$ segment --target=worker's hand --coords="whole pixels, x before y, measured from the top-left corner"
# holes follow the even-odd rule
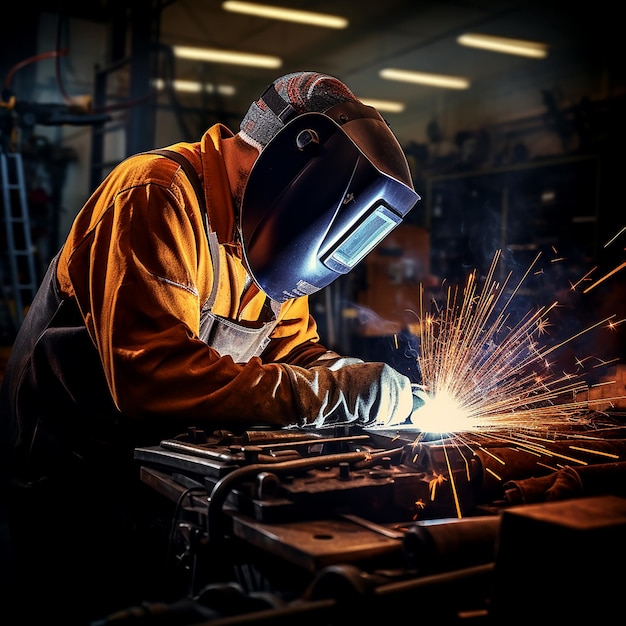
[[[422,384],[412,383],[413,403],[413,412],[419,409],[424,405],[428,398],[428,396]]]
[[[357,423],[361,425],[388,425],[400,424],[410,416],[413,408],[413,397],[410,380],[385,363],[375,362],[363,362],[346,365],[337,369],[331,369],[327,367],[315,367],[307,368],[285,365],[301,405],[303,423],[319,426],[337,423]]]
[[[305,366],[308,368],[319,366],[327,367],[332,370],[336,370],[345,366],[360,363],[365,363],[362,359],[354,357],[346,357],[328,349],[324,354],[320,356],[313,362]]]

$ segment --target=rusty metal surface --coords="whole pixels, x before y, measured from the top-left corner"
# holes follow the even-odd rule
[[[368,605],[379,611],[414,610],[416,598],[438,606],[421,614],[448,624],[467,623],[461,616],[474,615],[477,626],[488,623],[493,599],[506,622],[518,595],[504,593],[516,575],[517,564],[509,555],[518,539],[507,530],[507,544],[501,547],[503,516],[522,514],[513,518],[528,545],[536,547],[535,564],[555,577],[560,570],[553,547],[562,544],[561,554],[575,554],[582,567],[592,566],[598,571],[612,559],[607,537],[621,537],[626,503],[624,430],[620,427],[608,431],[551,433],[512,440],[507,433],[465,439],[426,437],[412,431],[371,431],[344,427],[320,433],[272,437],[271,431],[234,436],[223,431],[209,437],[197,432],[153,448],[136,450],[143,482],[167,498],[179,511],[172,524],[185,550],[177,556],[183,562],[192,562],[190,587],[195,588],[212,581],[246,580],[246,589],[254,593],[270,587],[277,595],[297,598],[293,607],[331,598],[329,626],[347,622],[344,606],[358,606],[363,620],[371,617]],[[534,520],[554,538],[533,544]],[[604,554],[597,555],[593,547],[599,537],[605,542]],[[253,619],[279,618],[274,609]],[[302,617],[316,618],[314,605]]]
[[[333,564],[358,562],[362,564],[382,556],[394,556],[401,560],[402,542],[398,539],[392,539],[352,521],[343,519],[322,519],[270,524],[257,522],[247,517],[235,514],[233,518],[233,532],[239,538],[310,572],[314,572]]]

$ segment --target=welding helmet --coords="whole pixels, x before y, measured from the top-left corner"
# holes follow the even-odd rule
[[[317,292],[354,268],[405,216],[420,198],[414,189],[405,154],[386,122],[374,108],[364,105],[336,78],[311,72],[288,75],[270,85],[242,121],[240,134],[250,143],[256,142],[261,151],[250,172],[243,195],[240,210],[240,230],[245,263],[254,281],[268,296],[279,302]]]

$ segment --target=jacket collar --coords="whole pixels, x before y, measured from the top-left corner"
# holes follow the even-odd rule
[[[225,125],[217,124],[207,130],[201,140],[201,151],[202,177],[205,194],[210,229],[215,232],[220,243],[232,242],[235,231],[235,213],[231,191],[222,153],[222,140],[235,136]]]

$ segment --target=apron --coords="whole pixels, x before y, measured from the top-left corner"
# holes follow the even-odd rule
[[[211,294],[202,308],[200,320],[200,338],[221,355],[230,355],[236,363],[244,363],[254,356],[260,356],[269,343],[271,334],[278,322],[279,303],[267,297],[259,321],[242,323],[215,315],[211,311],[220,281],[214,280]],[[204,224],[212,260],[214,276],[219,277],[220,258],[216,233],[210,230],[207,207],[204,198],[204,191],[196,170],[182,154],[169,149],[158,149],[151,152],[173,159],[182,167],[194,188],[202,211],[205,217]]]
[[[219,281],[214,279],[212,291],[201,312],[200,323],[200,338],[222,355],[230,355],[235,362],[244,363],[254,356],[260,356],[270,341],[270,336],[276,325],[280,304],[268,297],[258,321],[244,324],[213,314],[211,308],[216,297]],[[207,233],[214,270],[214,275],[219,277],[219,256],[217,236],[214,232]]]

